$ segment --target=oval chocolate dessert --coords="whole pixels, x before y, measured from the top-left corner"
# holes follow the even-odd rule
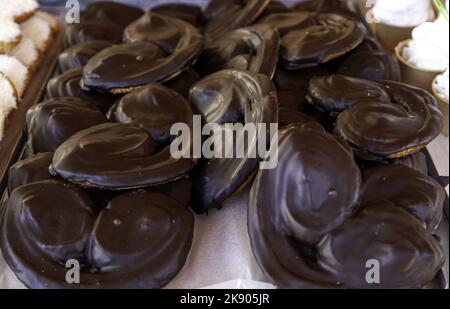
[[[268,77],[272,78],[274,74],[278,60],[279,42],[279,34],[269,26],[258,25],[250,27],[238,29],[227,33],[217,39],[207,42],[204,52],[199,59],[198,67],[203,75],[208,75],[222,69],[229,69],[246,70],[267,75]]]
[[[313,25],[297,30],[292,31],[282,37],[281,44],[281,55],[280,62],[283,67],[288,70],[294,70],[318,65],[337,58],[346,54],[358,46],[362,41],[367,31],[365,27],[360,23],[336,14],[319,14],[314,18]]]
[[[265,124],[268,131],[271,123],[277,123],[277,106],[275,89],[269,78],[264,75],[245,71],[231,70],[223,70],[206,77],[192,87],[189,100],[194,109],[194,113],[200,114],[205,124],[212,123],[219,124],[221,132],[226,132],[225,124]],[[210,159],[200,161],[193,173],[192,177],[194,189],[194,201],[193,206],[196,212],[204,212],[212,208],[218,208],[228,198],[242,187],[256,169],[260,161],[258,156],[252,158],[249,154],[256,150],[258,137],[265,133],[261,133],[261,125],[256,129],[255,136],[250,136],[247,144],[245,134],[236,134],[233,144],[226,147],[235,147],[242,146],[242,158],[226,158],[226,155],[221,158],[214,157]],[[265,142],[270,143],[269,136]]]
[[[112,22],[118,25],[123,28],[143,15],[144,11],[140,8],[128,5],[122,3],[118,3],[110,1],[99,1],[101,2],[92,3],[88,5],[81,15],[82,21],[98,20],[102,20]]]
[[[107,41],[111,43],[120,43],[122,40],[122,28],[112,22],[99,20],[93,20],[75,24],[71,24],[66,27],[64,41],[64,48],[66,49],[79,43],[87,41],[98,40],[102,40]]]
[[[53,180],[47,180],[23,186],[14,191],[5,206],[1,237],[1,247],[6,261],[19,278],[29,288],[159,288],[165,285],[177,274],[184,264],[191,245],[194,220],[192,213],[173,199],[163,194],[150,192],[132,192],[113,198],[96,219],[92,203],[84,192],[73,185]],[[79,284],[71,284],[66,281],[66,262],[72,259],[77,259],[81,265],[80,280]]]
[[[272,14],[258,21],[258,24],[265,24],[270,26],[278,31],[281,37],[292,31],[301,29],[305,28],[314,24],[314,15],[308,12],[288,12],[286,13],[280,13]]]
[[[336,280],[351,288],[398,288],[405,289],[410,288],[414,289],[421,288],[433,279],[440,270],[444,263],[444,252],[442,246],[436,238],[425,230],[421,222],[401,208],[397,207],[388,201],[382,201],[364,206],[341,226],[329,234],[318,246],[318,260],[320,265],[334,276]],[[366,262],[375,260],[379,263],[380,279],[378,284],[370,284],[366,281],[368,270]]]
[[[427,162],[427,158],[423,152],[417,152],[413,154],[406,157],[392,160],[392,163],[395,164],[403,165],[410,168],[415,170],[425,175],[429,175],[428,167]]]
[[[173,158],[170,151],[170,146],[162,147],[143,129],[129,124],[111,123],[106,123],[79,132],[71,137],[56,150],[53,158],[53,162],[50,168],[50,173],[85,187],[116,189],[129,189],[161,184],[187,175],[194,166],[195,160],[182,158],[178,159]]]
[[[50,99],[61,97],[77,97],[92,104],[98,108],[104,113],[108,111],[112,105],[119,97],[111,94],[85,90],[81,88],[80,82],[83,75],[83,68],[80,67],[68,70],[55,77],[51,78],[47,84],[47,94]]]
[[[39,181],[44,180],[48,180],[53,178],[49,172],[49,167],[52,163],[53,153],[51,152],[47,152],[31,156],[23,160],[17,162],[9,168],[8,177],[8,189],[10,193],[20,186]]]
[[[152,82],[169,80],[179,74],[183,68],[190,65],[201,53],[203,46],[203,37],[197,28],[179,19],[149,12],[127,27],[124,34],[124,40],[129,43],[113,46],[102,51],[89,60],[83,72],[82,85],[89,89],[107,91],[114,93],[127,93],[138,87]]]
[[[271,0],[252,0],[246,1],[234,0],[230,1],[216,0],[212,0],[209,4],[206,10],[206,15],[208,21],[205,27],[205,36],[210,39],[215,39],[228,32],[249,25],[257,19],[267,6]],[[214,11],[214,13],[210,12]]]
[[[360,188],[362,182],[360,171],[354,162],[352,153],[344,147],[331,135],[321,129],[291,125],[281,132],[279,139],[279,158],[278,165],[275,169],[259,171],[251,190],[249,201],[248,224],[252,248],[259,265],[267,276],[280,288],[303,288],[336,287],[340,286],[333,278],[319,268],[313,258],[306,252],[313,250],[309,245],[315,245],[329,232],[337,227],[352,214],[358,204]]]
[[[51,99],[35,105],[28,110],[26,119],[27,125],[28,137],[27,146],[29,154],[36,154],[42,152],[53,152],[64,142],[75,133],[81,130],[103,123],[107,122],[105,115],[90,103],[74,97],[62,97]]]
[[[404,209],[418,218],[426,224],[428,233],[435,233],[441,221],[443,213],[443,207],[445,196],[445,192],[441,185],[432,178],[406,166],[397,164],[379,166],[364,171],[364,183],[362,193],[362,199],[364,203],[369,203],[381,200],[387,200],[395,205]]]
[[[383,86],[379,85],[378,83],[367,80],[351,78],[341,75],[333,75],[322,77],[322,76],[310,78],[307,97],[311,104],[320,110],[336,115],[342,111],[352,107],[356,104],[362,104],[366,102],[373,102],[390,103],[390,98]]]
[[[424,90],[393,81],[384,81],[379,83],[391,98],[389,103],[376,101],[357,104],[339,114],[336,122],[335,133],[347,141],[359,152],[382,158],[398,158],[407,156],[420,150],[440,134],[443,124],[443,117],[437,106],[435,98]]]
[[[108,117],[111,121],[134,125],[143,129],[149,133],[154,141],[155,141],[161,146],[165,146],[169,144],[172,138],[170,134],[171,126],[176,123],[183,123],[192,128],[193,114],[191,106],[186,99],[176,92],[160,84],[155,83],[151,83],[126,95],[115,104],[109,112]]]
[[[168,4],[163,4],[155,7],[150,10],[159,14],[165,15],[177,18],[189,23],[197,27],[200,26],[203,20],[203,15],[201,7],[194,5],[182,3],[166,3]]]
[[[60,69],[64,71],[71,69],[85,66],[90,58],[102,50],[112,45],[112,43],[107,41],[97,40],[89,41],[82,42],[71,47],[63,51],[58,57],[58,61]]]

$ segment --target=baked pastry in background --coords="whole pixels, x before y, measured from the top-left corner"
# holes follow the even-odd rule
[[[2,18],[0,14],[0,54],[7,54],[20,42],[21,38],[21,33],[20,28],[17,23],[6,18]]]
[[[0,4],[1,10],[0,16],[2,15],[10,18],[16,22],[20,23],[26,20],[32,16],[38,8],[40,6],[36,0],[0,0]]]
[[[12,83],[16,91],[19,98],[21,98],[30,78],[28,68],[21,62],[15,58],[7,55],[0,55],[0,72],[7,76]]]

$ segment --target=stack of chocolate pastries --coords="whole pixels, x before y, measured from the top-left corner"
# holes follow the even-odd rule
[[[199,214],[220,207],[249,184],[251,189],[248,205],[248,231],[256,260],[269,279],[279,288],[438,288],[445,257],[442,244],[435,234],[441,220],[445,192],[440,185],[428,176],[424,156],[420,151],[438,135],[444,125],[434,97],[425,91],[401,83],[398,63],[379,44],[344,1],[308,1],[289,8],[278,2],[265,0],[212,0],[206,10],[183,4],[164,5],[147,12],[122,4],[103,2],[90,5],[81,15],[82,23],[67,26],[63,51],[59,57],[60,74],[50,80],[47,86],[48,99],[32,108],[27,115],[28,136],[25,159],[12,166],[9,175],[9,198],[2,207],[1,248],[7,263],[22,282],[30,288],[158,288],[167,284],[183,267],[189,252],[193,235],[194,217],[189,207]],[[192,128],[194,115],[200,115],[203,123],[279,123],[279,160],[276,169],[258,170],[260,160],[251,157],[228,159],[173,158],[170,153],[171,125],[182,121]],[[80,285],[66,283],[66,261],[77,258],[82,267]],[[368,263],[379,262],[379,283],[367,279]]]

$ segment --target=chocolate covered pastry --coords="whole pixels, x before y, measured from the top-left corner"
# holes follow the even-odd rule
[[[361,209],[341,226],[332,232],[319,244],[317,258],[320,266],[335,277],[337,281],[350,288],[397,288],[404,289],[411,288],[415,289],[421,288],[435,278],[444,263],[444,252],[441,243],[423,228],[422,222],[402,209],[385,200],[363,205]],[[380,277],[379,284],[370,284],[367,280],[368,269],[365,264],[370,260],[379,261]]]
[[[82,42],[71,47],[63,51],[58,57],[59,66],[62,71],[80,67],[84,67],[87,63],[89,59],[102,50],[112,45],[112,42],[97,40],[89,41]]]
[[[96,218],[93,210],[94,206],[87,194],[73,185],[54,180],[48,180],[22,186],[13,192],[5,207],[2,223],[1,248],[6,261],[21,281],[29,288],[159,288],[167,284],[180,270],[184,264],[191,245],[194,220],[192,213],[173,199],[163,194],[141,191],[128,193],[113,198]],[[67,261],[73,259],[79,260],[81,268],[79,284],[67,282],[66,275],[68,270],[65,266]]]
[[[121,3],[114,2],[110,1],[99,1],[101,2],[92,3],[88,5],[86,9],[82,12],[81,16],[82,22],[86,21],[99,20],[111,22],[116,24],[122,28],[124,28],[144,14],[143,10],[139,8]]]
[[[292,11],[292,9],[284,4],[284,3],[279,1],[271,0],[259,17],[258,20],[260,20],[270,15],[281,13],[287,13]]]
[[[404,209],[415,216],[426,224],[428,233],[435,233],[442,218],[445,192],[441,185],[429,176],[403,165],[395,164],[391,164],[372,168],[364,171],[364,185],[362,191],[362,199],[364,203],[375,202],[381,200],[387,200],[399,207]]]
[[[113,122],[129,124],[142,128],[150,134],[153,140],[161,146],[169,145],[172,139],[170,132],[172,125],[176,123],[183,123],[192,128],[193,113],[190,105],[186,99],[176,92],[160,84],[153,83],[129,93],[119,100],[111,109],[108,114],[108,118]]]
[[[50,79],[47,85],[47,94],[50,99],[70,96],[79,98],[90,103],[100,109],[105,114],[119,97],[111,94],[92,91],[82,89],[80,84],[83,74],[83,68],[79,67],[79,68],[70,69]]]
[[[27,152],[29,155],[44,152],[53,152],[64,142],[75,133],[84,129],[103,123],[107,122],[105,115],[93,105],[78,98],[72,97],[62,97],[51,99],[38,104],[30,108],[27,113],[27,129],[28,133]]]
[[[358,154],[393,159],[407,156],[420,150],[438,136],[443,126],[443,117],[437,106],[435,98],[426,91],[393,81],[382,81],[377,84],[383,87],[391,102],[383,102],[379,100],[358,104],[340,113],[337,119],[335,130],[336,134],[349,142]]]
[[[142,17],[128,26],[125,30],[124,35],[125,44],[117,45],[105,49],[90,59],[84,69],[82,85],[88,89],[106,91],[114,93],[128,93],[136,88],[152,82],[166,81],[178,75],[185,67],[190,65],[199,55],[203,47],[203,37],[197,28],[179,19],[151,12],[148,12]]]
[[[202,9],[198,6],[189,4],[181,3],[166,3],[168,4],[163,4],[153,8],[151,10],[156,13],[173,17],[183,20],[197,27],[199,27],[203,21],[203,16]]]
[[[279,162],[275,169],[259,171],[251,190],[249,202],[248,225],[252,248],[259,265],[267,276],[280,288],[313,288],[336,287],[340,286],[330,275],[318,268],[313,256],[309,256],[308,252],[314,255],[313,247],[328,233],[339,226],[355,211],[358,204],[360,188],[362,181],[360,171],[354,162],[352,153],[331,135],[322,129],[292,125],[281,132],[279,139]]]
[[[195,160],[182,158],[178,159],[173,158],[170,151],[170,146],[161,145],[156,141],[144,130],[131,124],[111,123],[105,123],[79,132],[71,137],[56,150],[50,170],[52,175],[56,175],[68,181],[90,188],[121,189],[129,189],[161,184],[187,175],[194,166]]]
[[[275,75],[274,81],[276,85],[278,90],[289,90],[303,92],[306,94],[311,78],[318,76],[328,76],[329,74],[327,70],[320,66],[316,66],[318,67],[307,68],[299,70],[289,71],[281,68],[277,68]]]
[[[122,39],[122,28],[114,23],[108,21],[100,20],[94,20],[90,21],[85,21],[81,23],[67,25],[64,40],[64,48],[66,49],[71,47],[82,42],[90,41],[95,40],[102,40],[107,41],[113,44],[121,43]]]
[[[208,76],[200,81],[191,88],[190,101],[194,109],[194,113],[200,114],[204,123],[217,123],[221,125],[228,123],[239,123],[266,124],[268,129],[269,123],[277,123],[277,106],[275,89],[271,81],[265,75],[243,71],[233,70],[223,70]],[[255,136],[250,137],[251,145],[245,145],[243,158],[215,158],[200,161],[193,173],[194,199],[193,207],[198,212],[203,212],[209,209],[220,207],[229,197],[243,186],[258,166],[260,159],[249,157],[253,146],[256,150],[256,141],[262,128],[258,128]],[[233,145],[244,145],[245,134],[240,134]],[[224,126],[220,127],[224,131]],[[270,142],[267,137],[266,142]]]
[[[177,92],[183,96],[183,97],[188,98],[190,88],[201,79],[200,75],[192,68],[187,68],[174,78],[167,81],[162,84],[167,87]]]
[[[52,152],[47,152],[34,155],[29,157],[23,160],[17,162],[9,168],[8,179],[8,189],[10,193],[20,186],[27,184],[44,180],[48,180],[53,178],[49,173],[49,167],[52,162],[53,154]]]
[[[362,41],[367,32],[365,27],[360,23],[336,14],[320,14],[314,17],[312,25],[298,30],[291,31],[282,37],[281,44],[280,59],[280,63],[285,69],[292,70],[315,66],[332,60],[342,56],[349,52],[358,46]]]
[[[268,77],[272,78],[274,74],[278,60],[279,42],[280,38],[277,32],[267,25],[259,25],[251,27],[242,28],[229,32],[214,40],[207,42],[204,52],[200,58],[198,66],[202,75],[207,75],[223,69],[229,69],[246,70],[267,75]]]
[[[269,3],[269,0],[248,0],[250,1],[230,0],[226,1],[220,0],[212,0],[206,9],[205,14],[207,21],[205,28],[205,36],[210,39],[215,39],[228,32],[252,24],[264,10]]]
[[[259,20],[257,24],[263,24],[268,25],[273,28],[277,30],[282,37],[290,32],[295,30],[299,30],[313,25],[315,15],[308,12],[288,12],[284,13],[278,13],[272,14]]]

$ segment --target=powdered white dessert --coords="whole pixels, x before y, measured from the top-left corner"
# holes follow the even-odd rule
[[[35,14],[35,16],[37,16],[47,21],[51,28],[53,32],[57,32],[59,28],[58,22],[56,18],[50,14],[46,12],[41,11],[37,11]]]
[[[9,19],[0,16],[0,54],[4,53],[9,53],[12,48],[20,42],[21,36],[21,31],[19,26],[13,21]]]
[[[38,9],[38,4],[36,0],[0,0],[0,6],[2,13],[2,15],[6,16],[10,16],[11,18],[17,22],[21,22],[32,16],[34,12]]]
[[[373,15],[378,22],[399,27],[413,27],[421,24],[424,22],[433,20],[435,16],[432,1],[430,0],[377,0],[373,10]]]
[[[447,103],[449,102],[449,70],[447,67],[447,70],[442,74],[438,75],[433,86],[437,94],[444,98]]]
[[[44,52],[46,49],[51,39],[52,35],[52,29],[48,21],[37,14],[26,21],[25,23],[21,24],[22,36],[33,40],[33,41],[40,52]]]
[[[0,55],[0,72],[8,78],[12,83],[16,91],[19,98],[21,98],[22,95],[28,82],[29,72],[26,66],[21,62],[15,58],[7,55]]]
[[[30,38],[24,37],[21,41],[12,51],[10,55],[14,57],[23,63],[31,71],[37,66],[40,58],[39,52],[35,44]]]
[[[12,84],[6,77],[6,76],[0,73],[0,129],[0,141],[2,140],[4,132],[6,120],[11,111],[17,107],[17,99],[16,95],[15,90]]]
[[[436,71],[443,71],[449,66],[449,24],[445,18],[441,16],[434,22],[426,22],[414,29],[412,35],[412,39],[404,48],[402,54],[403,58],[411,64],[421,69]]]

